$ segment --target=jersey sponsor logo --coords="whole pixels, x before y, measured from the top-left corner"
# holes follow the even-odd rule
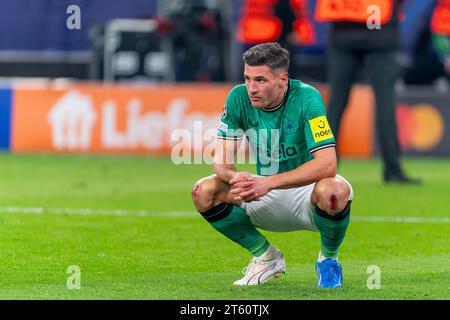
[[[274,148],[273,154],[270,148],[259,146],[258,152],[259,150],[259,155],[265,156],[268,158],[275,160],[281,160],[296,156],[299,154],[299,153],[295,145],[286,145],[282,143],[279,148]]]
[[[309,122],[314,140],[316,143],[327,139],[333,138],[333,135],[328,123],[326,116],[320,116],[313,119],[309,120]]]
[[[294,121],[288,118],[285,118],[283,121],[283,127],[284,133],[288,134],[292,134],[296,133],[298,128],[298,124]]]
[[[285,146],[283,142],[281,145],[281,153],[284,159],[285,158],[290,157],[298,155],[298,153],[297,149],[295,145]]]

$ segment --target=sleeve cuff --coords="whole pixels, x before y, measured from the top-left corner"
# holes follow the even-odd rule
[[[238,141],[242,140],[243,137],[242,136],[238,136],[230,137],[217,135],[217,139],[224,140]]]
[[[315,147],[309,150],[309,151],[311,154],[319,150],[331,147],[335,147],[337,145],[334,142],[333,143],[329,143]]]

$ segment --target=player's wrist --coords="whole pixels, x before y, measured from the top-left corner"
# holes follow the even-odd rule
[[[236,177],[239,173],[238,171],[229,171],[228,179],[228,183]]]
[[[277,175],[271,176],[266,177],[266,186],[268,187],[269,191],[280,188],[279,187],[279,182],[276,176]]]

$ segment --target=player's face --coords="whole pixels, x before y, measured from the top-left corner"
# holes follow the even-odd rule
[[[286,72],[273,70],[268,65],[254,66],[245,65],[244,70],[244,75],[247,91],[253,107],[258,108],[275,107],[282,102],[284,96],[289,74]]]

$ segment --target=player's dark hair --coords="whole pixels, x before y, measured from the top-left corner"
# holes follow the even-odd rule
[[[264,43],[256,45],[247,50],[243,55],[244,63],[250,66],[258,66],[265,65],[269,66],[272,70],[279,70],[288,71],[290,62],[290,56],[289,51],[281,47],[279,43],[275,42],[271,42],[269,43]]]

